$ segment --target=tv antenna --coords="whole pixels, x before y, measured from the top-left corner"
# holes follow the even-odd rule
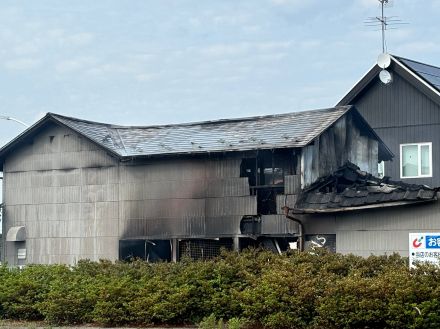
[[[386,53],[387,48],[386,41],[386,31],[392,29],[397,29],[397,25],[403,25],[407,24],[400,19],[396,16],[385,16],[384,12],[385,12],[384,8],[388,8],[393,6],[394,0],[378,0],[380,4],[381,10],[381,15],[373,17],[368,17],[366,21],[364,22],[366,26],[376,27],[380,28],[382,40],[382,53]]]

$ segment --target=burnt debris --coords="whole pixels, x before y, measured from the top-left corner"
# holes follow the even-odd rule
[[[348,162],[332,174],[321,178],[307,188],[303,190],[298,199],[293,210],[294,213],[320,213],[345,211],[370,208],[398,205],[420,202],[424,202],[437,200],[437,190],[424,185],[408,184],[403,182],[390,180],[389,177],[379,178],[361,170],[352,163]]]

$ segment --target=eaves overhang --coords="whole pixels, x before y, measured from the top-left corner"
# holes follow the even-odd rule
[[[36,134],[48,124],[53,123],[73,131],[105,151],[110,155],[122,161],[130,161],[136,159],[182,156],[197,156],[223,153],[281,149],[292,149],[304,147],[348,112],[352,110],[352,106],[342,106],[332,108],[244,118],[219,120],[190,123],[147,126],[121,126],[90,121],[49,113],[0,149],[0,163],[4,163],[6,157],[22,143],[31,140]]]
[[[328,209],[298,208],[293,208],[290,213],[297,214],[327,214],[348,212],[365,210],[372,209],[376,209],[393,207],[400,206],[411,205],[425,203],[437,201],[437,197],[427,200],[407,201],[403,201],[391,202],[376,204],[358,206],[335,208]]]

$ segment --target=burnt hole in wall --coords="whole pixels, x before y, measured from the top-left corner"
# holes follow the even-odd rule
[[[260,234],[261,234],[261,218],[257,216],[243,216],[243,217],[240,222],[240,230],[241,234],[252,236],[256,236]]]
[[[56,136],[49,136],[49,140],[51,144],[52,143],[55,137]]]
[[[292,175],[297,173],[297,155],[294,149],[287,149],[285,150],[262,150],[257,152],[254,157],[246,158],[242,160],[240,170],[240,176],[248,178],[250,189],[250,195],[257,195],[257,208],[258,214],[264,215],[277,213],[276,196],[284,193],[285,175]]]
[[[170,240],[157,240],[135,239],[128,240],[119,240],[119,260],[130,261],[137,259],[141,259],[150,262],[171,261],[172,257],[172,246]]]

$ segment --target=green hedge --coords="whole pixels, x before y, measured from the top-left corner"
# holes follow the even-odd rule
[[[331,254],[321,250],[310,253],[294,253],[280,256],[261,250],[248,250],[242,253],[226,252],[213,261],[193,261],[186,259],[178,263],[163,263],[151,264],[140,261],[121,263],[80,261],[75,267],[56,265],[47,266],[39,265],[28,266],[22,270],[0,267],[0,318],[12,320],[44,320],[52,324],[66,324],[97,323],[110,326],[117,325],[171,325],[198,324],[205,329],[211,323],[220,328],[226,322],[230,328],[238,328],[245,324],[249,327],[286,328],[440,328],[440,272],[437,267],[424,265],[412,270],[408,269],[407,259],[396,256],[372,256],[368,258]]]

